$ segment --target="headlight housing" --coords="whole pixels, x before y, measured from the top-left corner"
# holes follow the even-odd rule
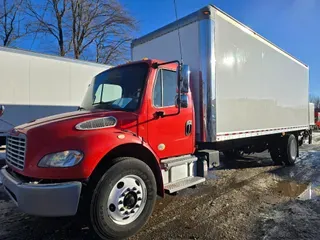
[[[82,161],[83,157],[84,156],[82,152],[74,150],[68,150],[66,151],[49,154],[45,156],[39,161],[38,166],[41,167],[54,167],[59,168],[70,167],[74,166],[78,164]]]

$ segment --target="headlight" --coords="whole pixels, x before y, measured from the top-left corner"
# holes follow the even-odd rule
[[[82,161],[83,157],[83,153],[73,150],[67,150],[69,151],[65,151],[46,155],[40,161],[38,165],[40,167],[62,167],[60,168],[67,167],[71,167],[76,165]]]

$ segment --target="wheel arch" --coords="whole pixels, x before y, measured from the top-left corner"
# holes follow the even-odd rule
[[[89,179],[92,179],[98,181],[105,171],[112,166],[117,163],[116,158],[121,157],[133,157],[138,159],[146,163],[150,167],[154,174],[157,186],[157,194],[162,197],[164,196],[164,189],[162,176],[161,171],[158,160],[151,150],[145,146],[141,144],[135,143],[127,143],[118,146],[114,148],[110,151],[103,157],[95,168],[91,175]]]

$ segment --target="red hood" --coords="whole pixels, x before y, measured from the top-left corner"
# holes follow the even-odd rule
[[[94,110],[90,111],[77,111],[60,114],[50,116],[34,120],[30,122],[20,125],[15,128],[21,132],[25,133],[29,130],[38,127],[42,126],[46,124],[50,124],[64,121],[69,120],[76,119],[87,120],[91,118],[104,117],[110,115],[133,115],[132,113],[115,111],[99,110]]]
[[[98,162],[109,151],[123,142],[129,141],[129,137],[134,138],[136,142],[141,140],[132,135],[138,134],[138,116],[136,113],[120,111],[92,110],[94,111],[79,111],[56,115],[36,120],[26,124],[21,125],[17,127],[18,131],[12,131],[11,135],[16,135],[20,132],[26,135],[28,144],[26,155],[25,167],[23,171],[16,169],[14,170],[23,175],[41,179],[71,179],[70,171],[68,168],[62,169],[53,169],[39,168],[38,163],[42,157],[49,153],[65,151],[67,149],[74,149],[83,151],[87,159],[93,159]],[[117,124],[113,127],[85,131],[77,130],[75,126],[81,122],[96,118],[111,116],[117,118]],[[92,166],[96,165],[89,161],[83,161],[84,166],[80,164],[75,167],[77,174],[76,178],[87,178],[93,170]],[[129,134],[128,138],[124,139],[118,138],[119,133],[125,134]]]

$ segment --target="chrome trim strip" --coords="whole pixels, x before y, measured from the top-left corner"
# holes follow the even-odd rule
[[[214,142],[216,139],[216,96],[215,73],[215,67],[214,44],[214,22],[210,19],[204,19],[199,22],[199,33],[200,41],[199,39],[200,59],[200,80],[202,80],[202,93],[199,94],[202,95],[203,112],[203,116],[200,117],[200,123],[202,131],[200,134],[201,141],[210,142]]]

